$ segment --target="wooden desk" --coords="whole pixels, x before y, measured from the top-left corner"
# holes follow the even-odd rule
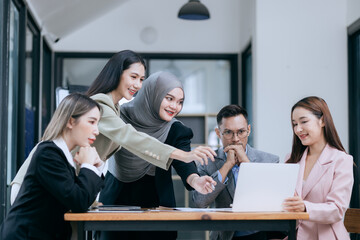
[[[144,212],[99,212],[77,213],[65,213],[65,220],[78,222],[78,239],[85,239],[86,236],[85,231],[152,231],[167,231],[184,230],[191,231],[195,230],[199,231],[206,230],[232,231],[237,230],[250,230],[273,231],[288,231],[290,240],[296,239],[295,231],[296,225],[296,220],[301,219],[309,219],[308,213],[271,212],[249,213],[221,212],[202,212],[162,211],[146,211]]]

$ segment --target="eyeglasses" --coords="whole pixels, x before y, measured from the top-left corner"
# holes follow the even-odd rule
[[[232,139],[235,135],[235,133],[231,130],[226,130],[221,133],[224,137],[224,138],[228,140]],[[247,137],[248,135],[248,130],[245,130],[241,129],[236,132],[236,136],[241,139]]]

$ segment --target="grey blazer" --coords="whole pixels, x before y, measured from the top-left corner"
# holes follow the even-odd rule
[[[229,208],[233,201],[235,190],[235,182],[234,177],[232,171],[229,171],[227,176],[228,180],[225,184],[220,182],[218,178],[218,170],[223,166],[226,161],[226,156],[222,148],[218,148],[220,149],[216,150],[217,155],[214,162],[208,160],[208,165],[199,165],[198,168],[199,174],[202,176],[207,175],[212,177],[217,183],[215,190],[211,193],[204,195],[196,191],[193,191],[193,200],[196,206],[201,208],[205,208],[209,206],[214,202],[216,208]],[[276,163],[280,162],[279,161],[279,157],[275,155],[257,150],[253,148],[249,145],[247,145],[247,156],[251,162]],[[211,231],[210,234],[210,240],[225,240],[232,239],[234,232],[232,231]]]

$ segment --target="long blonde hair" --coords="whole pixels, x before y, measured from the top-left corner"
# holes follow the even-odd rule
[[[91,110],[96,106],[101,112],[101,108],[98,103],[87,96],[83,94],[77,93],[72,93],[64,98],[59,105],[50,121],[50,122],[45,130],[44,134],[41,140],[44,141],[50,141],[55,139],[61,136],[66,128],[67,123],[69,122],[70,118],[74,118],[76,122],[76,120]]]

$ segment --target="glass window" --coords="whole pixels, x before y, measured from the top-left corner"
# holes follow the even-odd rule
[[[71,58],[67,59],[64,59],[63,63],[62,80],[62,87],[67,88],[74,86],[83,86],[87,87],[90,86],[107,62],[109,60],[106,58],[86,58],[88,59],[80,58]]]
[[[51,118],[51,103],[52,105],[51,98],[52,94],[51,71],[52,70],[51,59],[52,55],[51,50],[44,40],[43,42],[43,58],[42,62],[43,66],[42,73],[42,88],[41,109],[41,136],[42,136]]]
[[[195,114],[216,113],[224,106],[230,103],[230,62],[226,60],[169,60],[149,60],[149,70],[150,74],[159,71],[167,71],[172,73],[179,78],[179,80],[183,83],[185,94],[185,100],[183,109],[181,113],[184,114]]]
[[[25,52],[26,50],[25,57],[25,159],[35,145],[35,127],[36,107],[33,103],[33,90],[34,92],[33,85],[33,66],[34,58],[33,43],[34,35],[27,25],[26,30],[26,45]]]
[[[27,24],[25,30],[25,73],[24,78],[25,82],[23,82],[25,88],[24,97],[25,118],[24,127],[25,138],[24,145],[25,150],[23,159],[27,159],[26,158],[32,149],[39,140],[39,128],[40,124],[39,103],[39,97],[40,93],[39,89],[40,63],[40,33],[34,22],[30,17],[30,14],[28,14]]]
[[[18,77],[19,67],[19,11],[11,1],[10,6],[10,21],[9,44],[9,74],[8,97],[8,123],[7,144],[8,148],[7,155],[7,181],[9,185],[16,171],[16,159],[15,161],[17,151],[16,147],[17,138],[16,140],[17,132],[17,122],[18,116],[17,109],[18,103],[17,99],[18,93],[18,83],[19,75]]]

